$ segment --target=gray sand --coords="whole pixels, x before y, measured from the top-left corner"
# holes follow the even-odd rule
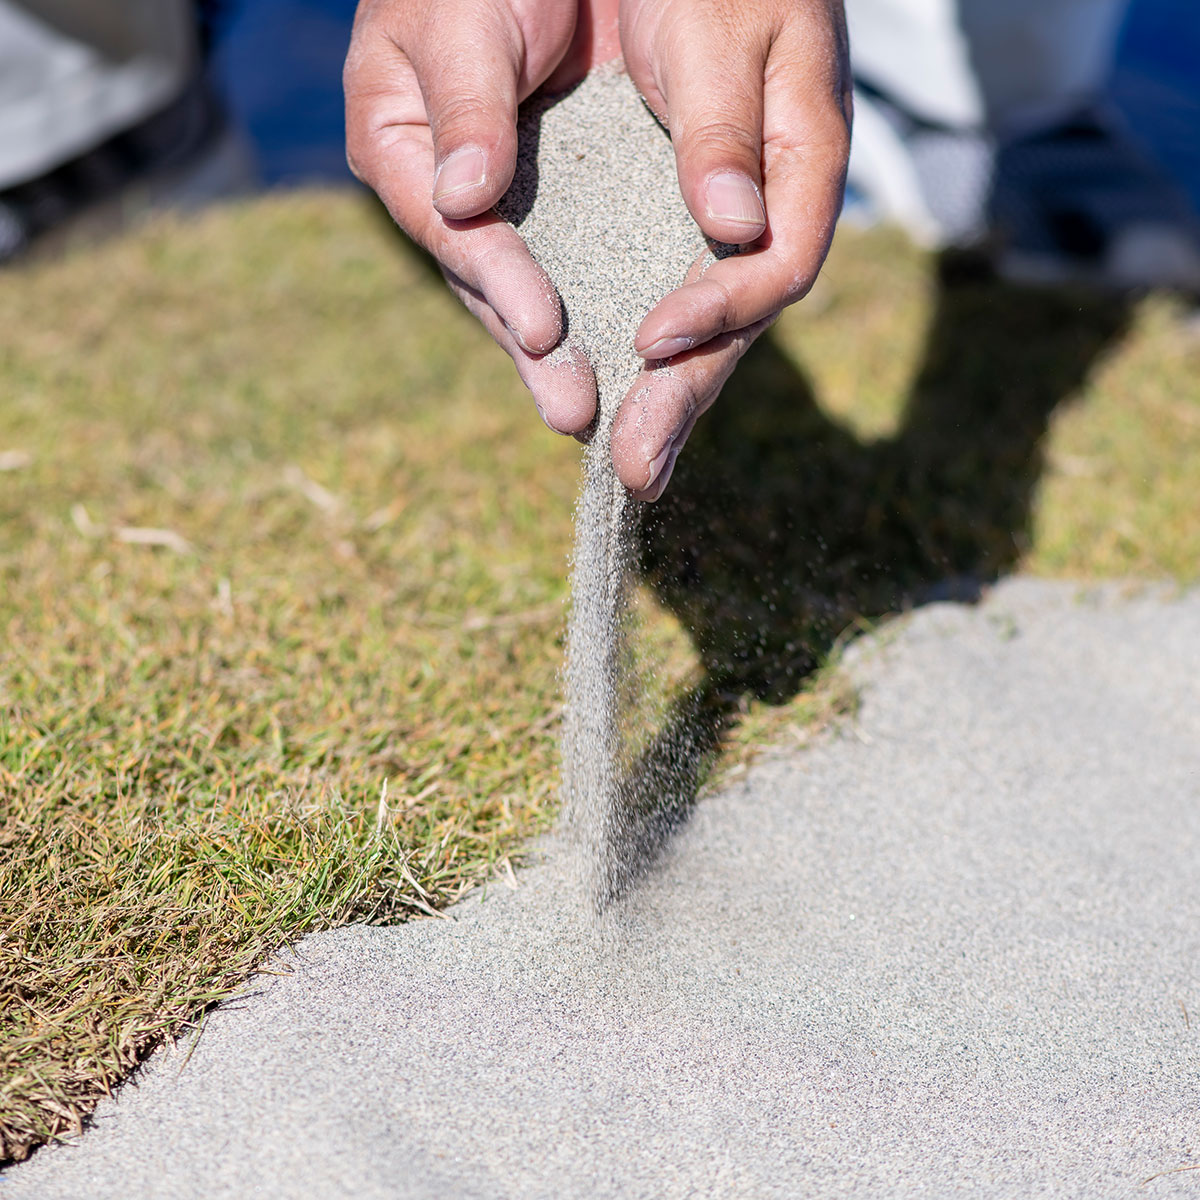
[[[1148,1176],[1200,1164],[1200,597],[1133,596],[1021,581],[1004,584],[977,610],[936,605],[855,649],[849,666],[864,687],[858,719],[807,747],[770,755],[722,792],[703,798],[658,871],[609,916],[606,938],[562,904],[563,863],[551,843],[547,861],[460,903],[451,916],[388,929],[355,927],[305,939],[289,959],[291,975],[263,978],[212,1015],[188,1063],[185,1046],[159,1054],[75,1147],[47,1150],[3,1178],[5,1200],[263,1197],[353,1198],[840,1197],[1200,1197],[1200,1171]]]
[[[635,330],[651,307],[678,284],[707,244],[679,196],[671,144],[625,74],[609,67],[595,72],[565,97],[534,99],[522,109],[518,171],[500,210],[518,229],[559,290],[567,320],[567,343],[582,348],[595,369],[599,398],[598,421],[584,456],[584,477],[577,509],[565,675],[565,713],[562,739],[563,789],[567,819],[580,851],[581,880],[589,903],[602,908],[619,889],[625,813],[629,731],[638,727],[639,684],[623,644],[640,504],[630,499],[616,477],[610,454],[610,431],[620,403],[644,365],[632,349]]]

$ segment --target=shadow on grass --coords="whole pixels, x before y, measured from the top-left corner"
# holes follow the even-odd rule
[[[1081,290],[1018,287],[998,281],[969,256],[948,252],[937,263],[937,292],[924,348],[895,437],[865,441],[824,414],[803,370],[766,335],[749,351],[713,409],[697,424],[664,498],[646,512],[642,535],[642,577],[690,633],[705,672],[699,685],[678,699],[662,728],[624,775],[622,813],[611,835],[610,872],[601,903],[614,902],[655,863],[694,805],[696,793],[748,696],[779,705],[792,700],[850,627],[935,600],[975,601],[983,587],[1015,567],[1029,544],[1034,500],[1043,467],[1043,444],[1053,412],[1082,388],[1097,359],[1128,330],[1131,306],[1127,298]]]
[[[939,263],[939,291],[926,345],[896,436],[864,442],[823,414],[803,372],[766,336],[751,350],[712,411],[698,424],[667,493],[644,523],[644,578],[693,637],[705,674],[700,689],[681,700],[674,717],[632,771],[621,879],[614,879],[613,900],[652,865],[693,805],[699,780],[747,695],[779,704],[791,700],[849,626],[936,599],[975,600],[982,586],[1015,567],[1029,541],[1033,503],[1043,464],[1043,443],[1052,412],[1081,388],[1098,357],[1128,326],[1129,302],[1115,297],[1005,286],[947,255]]]

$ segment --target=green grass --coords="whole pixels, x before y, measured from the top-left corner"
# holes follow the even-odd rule
[[[0,1157],[15,1157],[69,1128],[157,1042],[180,1031],[281,945],[307,931],[354,919],[390,921],[439,907],[501,866],[554,813],[557,684],[577,446],[546,433],[503,357],[361,197],[313,193],[271,198],[185,222],[163,221],[123,239],[0,276],[0,886]],[[1193,474],[1200,454],[1200,353],[1166,299],[1128,306],[1063,295],[1039,297],[951,275],[939,288],[927,257],[886,235],[842,238],[814,300],[787,315],[703,424],[647,536],[645,642],[668,691],[697,683],[723,710],[728,763],[761,742],[808,730],[851,702],[834,671],[814,672],[854,622],[892,612],[946,574],[987,578],[1019,566],[1049,575],[1196,578],[1200,552]]]

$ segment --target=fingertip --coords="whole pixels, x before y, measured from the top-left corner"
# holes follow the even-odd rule
[[[631,458],[619,453],[615,446],[613,454],[614,467],[619,480],[633,498],[643,502],[655,502],[662,496],[672,475],[676,462],[691,429],[690,422],[686,428],[669,437],[652,457],[643,456]]]
[[[531,288],[520,321],[521,332],[518,339],[531,354],[546,355],[557,349],[563,341],[564,323],[562,303],[553,285],[540,267],[534,264],[544,281],[540,290]]]
[[[686,391],[677,387],[677,381],[667,372],[650,372],[644,374],[626,397],[616,417],[611,438],[611,451],[614,469],[621,484],[637,499],[652,499],[662,492],[656,488],[664,470],[669,474],[688,417]]]
[[[536,368],[525,372],[537,409],[544,423],[554,432],[567,436],[580,436],[593,424],[597,408],[597,392],[594,374],[588,359],[577,346],[563,346],[551,354],[538,359]]]
[[[658,501],[664,493],[672,475],[678,454],[677,450],[669,459],[652,484],[642,491],[631,491],[633,498],[645,503],[653,503]]]
[[[541,401],[535,400],[535,405],[545,425],[553,432],[562,436],[579,438],[587,431],[594,421],[596,410],[595,400],[588,401],[582,397],[565,405],[557,398]]]
[[[519,346],[529,354],[537,356],[547,355],[555,349],[562,337],[561,309],[557,305],[553,308],[537,306],[504,322]]]
[[[724,332],[729,316],[729,296],[726,290],[701,277],[684,284],[662,299],[644,318],[634,337],[634,351],[645,359],[668,359],[695,348]]]

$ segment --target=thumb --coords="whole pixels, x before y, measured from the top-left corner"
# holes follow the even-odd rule
[[[434,207],[447,219],[467,219],[490,209],[508,189],[515,170],[517,93],[521,57],[519,36],[486,8],[446,32],[444,36],[423,39],[410,58],[421,88],[431,130],[435,155],[435,173],[432,187]]]
[[[767,227],[761,185],[764,55],[729,39],[727,30],[703,30],[686,41],[660,73],[683,199],[705,235],[725,243],[744,244],[758,239]]]

